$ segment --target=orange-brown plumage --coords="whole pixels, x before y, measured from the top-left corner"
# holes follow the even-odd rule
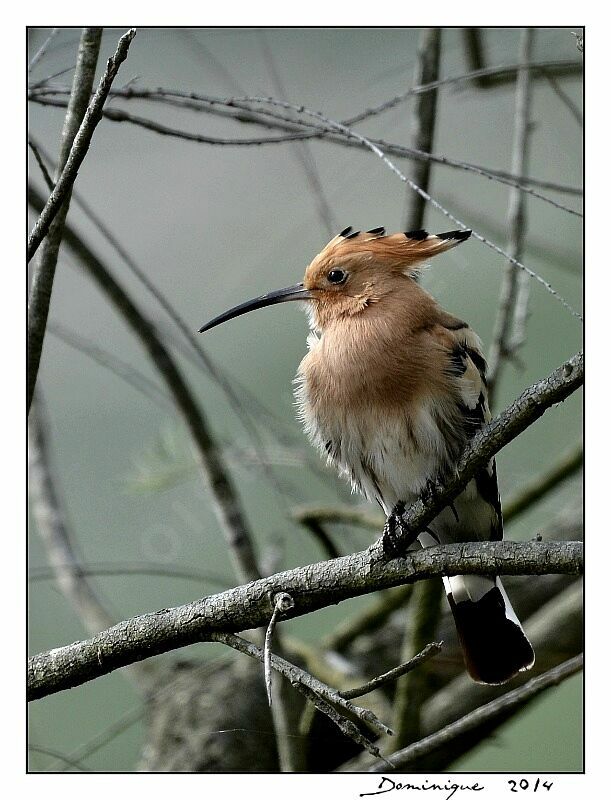
[[[456,231],[435,235],[417,231],[386,236],[383,228],[361,233],[346,229],[327,244],[308,266],[302,283],[239,305],[204,326],[202,331],[250,310],[286,300],[307,300],[312,332],[308,339],[309,351],[298,366],[296,395],[305,429],[312,442],[356,490],[382,506],[390,521],[434,482],[450,476],[466,443],[489,417],[484,360],[479,339],[464,322],[445,311],[417,282],[420,264],[469,238],[470,231]],[[470,674],[479,682],[500,683],[532,665],[535,656],[498,578],[473,576],[443,578]],[[421,545],[502,538],[502,518],[494,461],[476,475],[451,505],[444,508],[418,538]]]

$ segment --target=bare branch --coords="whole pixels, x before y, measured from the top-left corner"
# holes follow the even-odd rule
[[[372,711],[355,705],[336,691],[305,671],[282,658],[271,654],[271,666],[291,682],[291,684],[318,708],[336,723],[340,729],[376,757],[380,756],[378,748],[373,745],[361,734],[353,723],[343,715],[331,712],[330,704],[338,706],[346,713],[354,716],[375,728],[379,734],[387,735],[392,733],[388,727],[381,723]],[[223,643],[262,662],[265,660],[264,652],[255,645],[240,637],[227,633],[219,633],[210,635],[210,640]]]
[[[211,430],[202,410],[195,400],[178,366],[160,339],[153,325],[142,313],[93,252],[67,223],[64,229],[64,240],[87,271],[106,295],[137,336],[155,365],[174,400],[191,435],[196,450],[204,481],[214,500],[214,510],[229,546],[235,570],[240,580],[255,580],[260,576],[246,519],[242,511],[237,492],[223,461],[222,453],[212,435]],[[35,208],[39,208],[43,198],[31,185],[28,190],[28,199]]]
[[[318,112],[313,111],[302,106],[296,106],[269,98],[249,98],[253,102],[274,105],[291,109],[320,120],[349,136],[361,142],[376,155],[404,182],[442,213],[463,229],[468,229],[467,225],[457,218],[440,203],[429,194],[402,173],[377,145],[367,138],[342,124],[328,118]],[[472,236],[480,241],[496,252],[506,257],[511,264],[519,268],[536,280],[573,316],[583,322],[582,316],[542,277],[476,231],[472,230]]]
[[[503,518],[506,523],[514,519],[529,508],[546,494],[572,475],[583,465],[583,446],[581,443],[562,456],[547,472],[534,478],[531,482],[510,497],[503,509]]]
[[[118,90],[113,95],[124,99],[137,98],[176,105],[197,111],[229,117],[235,121],[286,131],[285,135],[270,137],[233,138],[209,136],[175,128],[116,109],[104,109],[104,116],[111,121],[131,123],[156,133],[198,143],[221,146],[260,146],[320,138],[332,143],[347,147],[367,149],[363,143],[327,126],[260,108],[253,108],[251,98],[240,99],[227,99],[160,88],[155,90],[136,89],[123,93]],[[516,175],[497,169],[486,168],[442,155],[438,155],[372,137],[368,140],[384,150],[387,154],[395,157],[441,164],[448,167],[467,171],[506,185],[519,187],[522,191],[568,213],[582,218],[582,213],[555,201],[530,188],[534,186],[572,195],[582,196],[583,191],[578,188],[526,176]],[[42,105],[64,107],[65,101],[45,96],[48,89],[34,92],[30,90],[29,99]],[[66,90],[54,90],[53,94],[62,94]]]
[[[434,576],[468,574],[544,574],[556,572],[577,575],[582,569],[582,543],[513,542],[464,543],[426,549],[389,562],[384,553],[383,540],[379,539],[368,550],[333,560],[291,570],[179,607],[127,620],[94,638],[35,656],[30,661],[29,698],[33,699],[80,684],[132,662],[201,640],[212,631],[236,631],[266,625],[271,611],[269,598],[280,592],[287,592],[296,602],[288,616],[299,616],[351,597]],[[475,435],[459,461],[456,476],[444,486],[438,485],[430,498],[417,500],[404,515],[404,525],[396,545],[400,548],[404,537],[423,529],[493,455],[542,415],[546,409],[564,399],[583,383],[583,356],[579,353],[546,378],[531,386],[502,414]]]
[[[28,75],[44,55],[48,47],[56,36],[59,31],[59,28],[53,28],[47,38],[43,43],[39,49],[35,54],[30,61],[28,65]]]
[[[62,239],[63,225],[68,209],[69,197],[51,226],[34,269],[28,307],[27,358],[27,407],[29,411],[36,382],[43,345],[59,249]],[[98,56],[102,32],[101,28],[84,28],[82,32],[73,84],[63,126],[58,168],[58,173],[62,170],[68,160],[73,142],[85,113],[93,84]]]
[[[583,655],[579,655],[537,677],[520,687],[504,694],[500,697],[478,708],[464,717],[417,742],[388,757],[394,769],[408,771],[412,763],[431,752],[447,746],[456,738],[497,718],[516,708],[520,708],[547,689],[580,672],[583,668]],[[363,771],[380,773],[387,771],[387,765],[371,764],[368,770],[363,764]],[[345,765],[342,769],[346,768],[350,769],[350,765]]]
[[[432,642],[424,647],[418,654],[408,661],[358,687],[340,692],[341,696],[347,699],[354,699],[369,693],[390,682],[392,682],[415,669],[430,658],[441,652],[442,646],[442,642]]]
[[[415,103],[411,116],[411,143],[414,150],[430,153],[433,148],[436,114],[437,90],[433,89],[429,92],[416,94]],[[415,85],[429,84],[437,80],[439,68],[441,41],[441,29],[437,27],[423,28],[420,35],[414,81]],[[410,192],[407,199],[406,230],[417,230],[423,227],[425,208],[425,199],[419,194]],[[425,191],[429,190],[430,160],[417,160],[412,171],[413,181]]]
[[[388,563],[372,562],[371,550],[287,571],[181,606],[138,616],[120,623],[87,641],[76,642],[32,657],[29,662],[28,699],[32,700],[79,685],[134,662],[164,652],[208,639],[213,632],[237,631],[259,627],[267,622],[270,614],[269,595],[284,590],[295,599],[295,607],[289,616],[300,616],[356,596],[403,584],[443,575],[476,574],[580,574],[583,568],[583,547],[581,542],[506,542],[467,543],[427,548]]]
[[[95,633],[112,625],[113,620],[83,574],[67,530],[67,521],[53,476],[48,449],[48,429],[44,404],[41,396],[38,392],[34,399],[28,427],[28,452],[30,487],[33,514],[38,532],[45,548],[48,561],[52,568],[59,588],[90,633]]]
[[[55,185],[29,237],[27,252],[28,262],[32,258],[63,203],[67,198],[90,145],[96,126],[102,118],[102,109],[120,66],[127,57],[130,44],[136,34],[135,29],[130,29],[119,41],[115,54],[108,60],[106,70],[101,79],[98,87],[84,115],[81,123],[72,143],[69,154],[56,180]]]
[[[510,192],[507,223],[509,234],[507,249],[513,259],[507,264],[501,288],[499,303],[492,344],[488,356],[488,400],[492,408],[497,383],[506,360],[515,356],[517,347],[524,341],[529,287],[518,271],[514,262],[522,258],[526,233],[526,216],[525,199],[519,191],[515,189]],[[513,144],[512,171],[520,173],[527,171],[530,142],[530,108],[532,91],[530,72],[524,71],[517,74],[515,97],[515,122]],[[525,28],[521,34],[520,49],[521,60],[528,61],[532,52],[534,35],[532,28]]]

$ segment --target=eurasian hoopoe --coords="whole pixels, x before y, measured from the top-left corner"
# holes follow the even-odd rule
[[[348,228],[332,239],[307,267],[303,282],[236,306],[201,328],[202,332],[251,310],[290,300],[307,300],[311,331],[308,341],[309,351],[298,368],[296,394],[305,431],[324,457],[369,500],[378,502],[390,520],[428,489],[429,484],[451,474],[466,443],[490,416],[487,400],[486,364],[478,337],[466,323],[443,310],[416,280],[422,262],[463,242],[472,232],[465,230],[431,235],[422,230],[386,235],[382,227],[362,233]],[[477,681],[494,684],[505,682],[534,663],[534,653],[498,577],[458,576],[443,578],[469,674]],[[494,460],[490,462],[417,538],[423,547],[438,543],[503,539],[503,521]]]

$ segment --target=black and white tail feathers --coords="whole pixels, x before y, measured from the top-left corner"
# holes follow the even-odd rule
[[[534,665],[535,654],[499,578],[466,575],[444,578],[446,593],[454,619],[468,672],[475,681],[488,684],[501,684]],[[451,509],[439,516],[440,530],[445,541],[487,540],[501,540],[503,536],[503,522],[495,465],[493,460],[478,473]],[[478,337],[466,326],[451,325],[457,346],[450,357],[459,394],[464,432],[468,440],[490,417],[487,400],[486,364],[481,352]]]
[[[456,601],[452,590],[448,591],[447,596],[453,616],[468,672],[475,681],[487,684],[500,684],[506,682],[520,672],[529,669],[535,661],[535,654],[510,603],[499,579],[489,579],[490,587],[478,600],[465,599]],[[470,579],[466,578],[451,578],[453,585]]]

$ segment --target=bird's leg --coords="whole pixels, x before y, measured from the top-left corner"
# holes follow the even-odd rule
[[[426,504],[436,505],[440,495],[439,488],[439,480],[428,478],[426,481],[425,486],[420,495],[420,499]],[[460,523],[459,516],[455,505],[453,501],[446,501],[444,504],[451,510],[454,516],[456,523]]]
[[[437,483],[434,479],[428,478],[426,481],[425,486],[420,495],[420,499],[427,504],[434,504],[438,496]]]
[[[413,544],[417,537],[417,532],[412,532],[406,525],[403,519],[403,515],[407,504],[403,501],[399,501],[393,508],[385,523],[382,539],[383,550],[386,555],[391,558],[397,558],[405,554],[408,548]]]

